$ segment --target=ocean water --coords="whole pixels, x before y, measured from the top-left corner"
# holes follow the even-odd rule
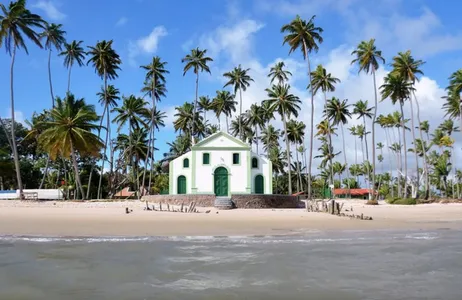
[[[289,236],[221,237],[119,238],[112,237],[100,238],[0,237],[0,299],[215,299],[382,299],[386,300],[397,299],[462,299],[462,231],[441,229],[434,231],[371,231],[311,232],[301,235]]]

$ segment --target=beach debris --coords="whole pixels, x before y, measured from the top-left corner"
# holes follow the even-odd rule
[[[205,213],[207,214],[211,212],[211,210],[207,210]]]
[[[127,206],[125,210],[126,214],[132,213],[133,211],[133,209],[129,209]]]
[[[167,210],[170,211],[170,207],[168,203],[167,204]]]
[[[351,219],[368,220],[372,220],[372,217],[364,216],[364,214],[358,215],[353,214],[349,215],[342,212],[345,202],[341,203],[334,200],[336,199],[330,199],[329,201],[321,200],[305,200],[307,211],[310,212],[322,212],[334,215],[341,217],[348,217]],[[351,206],[350,210],[345,209],[346,212],[353,212],[353,207]]]

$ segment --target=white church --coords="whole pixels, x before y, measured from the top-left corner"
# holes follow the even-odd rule
[[[230,197],[237,194],[272,194],[272,163],[265,157],[252,152],[251,147],[238,139],[224,132],[217,132],[199,142],[191,147],[191,151],[171,161],[169,165],[169,194],[173,195],[180,194],[213,194],[219,197]]]

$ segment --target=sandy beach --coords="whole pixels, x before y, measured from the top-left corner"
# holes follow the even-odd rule
[[[377,206],[366,206],[363,201],[347,200],[345,206],[349,210],[353,207],[353,213],[374,217],[372,221],[359,220],[319,213],[308,213],[301,209],[232,210],[226,211],[209,208],[199,208],[200,213],[182,213],[151,211],[143,211],[145,204],[137,201],[123,202],[38,202],[0,201],[0,235],[63,236],[165,236],[178,235],[182,236],[233,235],[265,235],[300,234],[312,230],[366,230],[389,229],[417,229],[462,228],[462,204],[432,204],[412,206],[389,205],[384,203]],[[125,215],[126,206],[134,211]],[[210,209],[211,213],[204,213]]]

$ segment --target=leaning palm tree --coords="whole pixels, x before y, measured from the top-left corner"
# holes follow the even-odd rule
[[[292,73],[289,71],[284,69],[286,64],[282,61],[279,62],[275,63],[275,65],[271,68],[269,73],[268,76],[271,80],[270,83],[273,84],[273,83],[276,79],[278,84],[283,84],[283,83],[288,81],[289,80],[289,76],[292,76]]]
[[[90,49],[88,53],[89,59],[87,65],[91,63],[99,77],[104,80],[105,104],[101,121],[101,123],[106,115],[109,120],[109,111],[107,95],[108,85],[108,79],[112,80],[118,77],[117,71],[120,70],[120,66],[122,62],[119,56],[112,46],[113,40],[108,41],[104,40],[97,43],[94,47],[90,46],[88,48]],[[101,197],[101,191],[102,173],[104,170],[104,166],[105,160],[103,155],[101,170],[101,174],[98,187],[97,197]],[[105,155],[107,149],[107,141],[111,140],[110,136],[110,128],[106,128],[106,142],[103,150]],[[89,185],[87,189],[91,189]]]
[[[196,81],[195,98],[193,114],[195,118],[198,99],[199,74],[199,73],[204,71],[211,74],[210,67],[206,64],[213,61],[213,59],[207,56],[206,57],[207,49],[202,50],[198,48],[191,50],[191,53],[187,55],[182,59],[182,63],[186,63],[183,70],[183,75],[184,77],[189,70],[193,70],[194,74],[196,74]],[[194,143],[194,136],[191,134],[192,143]],[[191,123],[191,127],[195,123],[194,119]],[[191,128],[190,131],[193,132],[193,128]]]
[[[40,38],[45,40],[44,45],[46,50],[49,50],[48,57],[48,75],[50,91],[52,102],[52,107],[54,107],[54,98],[52,82],[51,67],[51,60],[52,48],[54,47],[57,51],[61,51],[62,47],[65,42],[64,34],[65,36],[66,32],[61,29],[62,24],[57,24],[51,23],[53,24],[47,24],[44,31],[40,34]]]
[[[154,56],[150,64],[141,66],[146,72],[145,81],[151,83],[151,87],[150,92],[152,102],[151,117],[149,124],[149,142],[147,154],[146,164],[145,168],[143,172],[142,187],[142,191],[139,192],[144,192],[144,187],[147,165],[147,163],[151,157],[154,157],[154,143],[155,139],[154,130],[154,120],[155,116],[154,114],[157,110],[156,105],[156,101],[160,101],[160,97],[156,97],[156,95],[165,95],[165,91],[162,89],[160,94],[157,88],[161,87],[165,89],[165,81],[166,83],[165,75],[170,72],[166,69],[167,62],[163,62],[159,56]],[[151,161],[151,166],[153,165],[153,161]]]
[[[414,86],[416,81],[418,81],[418,75],[424,75],[420,68],[424,63],[422,60],[415,60],[412,56],[409,50],[405,52],[399,52],[397,56],[393,57],[393,62],[392,64],[393,68],[392,72],[402,77],[409,82]],[[416,144],[416,140],[415,133],[413,105],[412,97],[410,97],[409,100],[411,111],[411,128],[414,144]],[[411,93],[416,103],[417,111],[417,121],[420,125],[420,109],[418,100],[415,94],[415,90],[412,90]],[[419,183],[419,170],[418,157],[417,153],[415,153],[417,183]],[[421,130],[419,130],[420,138],[423,141],[423,135]],[[424,172],[427,172],[427,166],[424,160]],[[416,195],[418,196],[418,192]]]
[[[46,123],[47,129],[39,136],[39,145],[49,154],[50,158],[54,160],[59,156],[66,158],[72,158],[76,181],[81,193],[82,198],[84,198],[84,192],[79,173],[77,161],[77,153],[81,156],[97,156],[103,144],[100,138],[93,133],[99,127],[94,123],[100,120],[93,105],[87,105],[83,99],[76,99],[72,94],[68,94],[63,100],[56,98],[56,106],[50,111],[51,120]]]
[[[255,81],[248,75],[249,69],[242,69],[240,64],[239,66],[234,68],[232,71],[224,73],[223,76],[228,79],[228,80],[223,87],[229,86],[233,86],[235,95],[239,90],[240,97],[239,116],[242,116],[242,91],[246,91],[247,87],[249,87],[251,81]],[[242,122],[242,118],[238,118],[240,123],[239,128],[239,135],[241,140],[243,139]]]
[[[323,93],[324,97],[324,111],[327,107],[327,92],[331,92],[335,91],[335,84],[341,81],[337,78],[332,76],[331,73],[327,73],[326,69],[322,65],[318,65],[316,69],[311,74],[311,85],[313,85],[313,91],[315,96],[320,89]],[[329,145],[328,149],[332,149],[332,138],[329,132],[327,135]],[[333,167],[332,161],[330,159],[329,164],[331,170],[330,174],[333,176],[334,173],[332,169]],[[333,184],[333,177],[330,177],[330,185]],[[326,120],[327,126],[329,126],[329,120]]]
[[[401,122],[400,126],[402,129],[402,134],[404,150],[404,179],[407,183],[407,157],[406,153],[407,151],[405,130],[406,130],[405,124],[404,113],[403,108],[405,100],[409,99],[411,93],[414,89],[411,82],[408,81],[404,78],[398,75],[393,73],[389,73],[385,79],[384,84],[380,87],[382,96],[382,101],[389,97],[393,104],[395,104],[399,101],[401,113]],[[405,189],[406,193],[407,195],[407,189]]]
[[[46,22],[38,15],[32,13],[27,9],[25,0],[18,0],[10,3],[8,7],[0,2],[0,47],[4,46],[7,52],[11,56],[10,75],[10,88],[11,124],[12,147],[15,167],[20,199],[24,199],[22,182],[21,177],[18,152],[17,150],[15,130],[14,88],[14,66],[16,55],[16,51],[22,48],[28,55],[28,50],[25,42],[24,35],[36,45],[41,48],[40,38],[39,34],[34,30],[37,28],[44,28]]]
[[[229,91],[216,91],[216,95],[213,99],[211,103],[211,109],[214,111],[218,121],[219,128],[221,131],[221,126],[220,117],[223,113],[226,117],[226,122],[227,130],[229,133],[229,128],[228,119],[232,114],[232,113],[236,111],[236,107],[237,101],[235,101],[235,95],[230,93]]]
[[[78,41],[74,40],[69,44],[64,42],[64,46],[65,50],[60,53],[59,56],[64,56],[64,64],[65,66],[68,70],[68,79],[67,92],[70,93],[71,71],[74,64],[75,62],[79,66],[84,66],[85,52],[81,45],[84,41]]]
[[[273,85],[270,89],[266,89],[268,96],[267,100],[270,104],[273,111],[277,111],[281,117],[283,122],[284,128],[284,133],[286,145],[286,152],[288,164],[289,168],[288,169],[289,176],[288,177],[288,190],[289,194],[292,194],[292,187],[290,169],[290,148],[288,136],[287,125],[287,118],[291,116],[297,117],[301,102],[298,97],[290,93],[290,85],[286,84],[284,85]]]
[[[315,26],[314,21],[315,16],[312,16],[308,22],[302,19],[298,15],[288,24],[284,25],[281,29],[281,33],[288,33],[284,37],[283,44],[289,44],[290,48],[289,54],[299,49],[301,51],[304,58],[307,62],[308,66],[309,83],[311,88],[311,105],[310,138],[310,148],[308,172],[308,198],[311,199],[311,178],[312,168],[313,152],[314,130],[314,94],[311,75],[311,69],[309,55],[312,51],[318,51],[318,44],[322,43],[323,39],[321,35],[323,29]]]
[[[375,145],[375,126],[377,114],[378,100],[377,94],[376,77],[376,71],[378,70],[380,62],[385,63],[385,61],[382,56],[382,52],[376,48],[375,43],[375,39],[371,39],[368,41],[362,41],[352,53],[355,57],[351,63],[353,64],[357,63],[359,67],[359,73],[362,71],[368,74],[372,73],[373,78],[374,94],[374,102],[375,104],[374,109],[374,113],[372,119],[372,145]],[[375,147],[372,147],[372,154],[373,158],[372,163],[372,186],[375,186]]]

